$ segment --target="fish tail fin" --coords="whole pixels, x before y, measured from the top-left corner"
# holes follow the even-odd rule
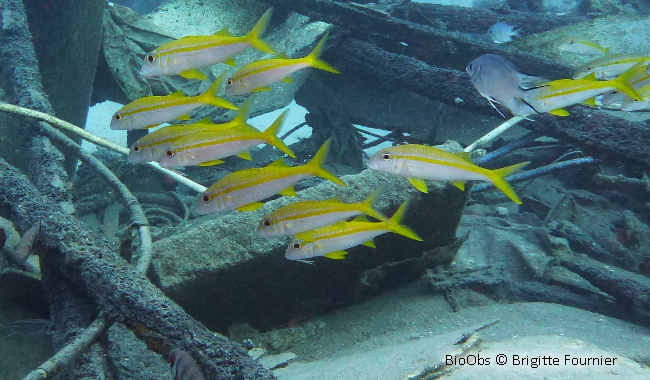
[[[373,206],[377,198],[384,190],[384,186],[381,186],[373,192],[363,201],[359,203],[360,208],[363,213],[376,219],[385,222],[389,219],[382,213],[374,209]]]
[[[296,158],[295,154],[289,148],[277,135],[280,131],[289,109],[287,109],[264,131],[262,133],[264,140],[265,140],[279,150],[285,153],[291,157]]]
[[[638,100],[642,100],[642,98],[635,89],[628,84],[635,78],[646,73],[646,65],[642,60],[623,73],[613,80],[614,86],[620,91],[634,99]]]
[[[409,228],[401,223],[401,222],[404,217],[406,210],[408,206],[409,200],[405,200],[400,206],[390,219],[386,222],[385,222],[389,230],[393,232],[417,241],[424,241],[419,235]]]
[[[516,203],[521,204],[522,202],[514,190],[508,182],[504,178],[518,170],[530,164],[530,161],[524,162],[502,168],[491,170],[489,176],[488,176],[495,187],[502,191],[505,195]]]
[[[314,175],[331,181],[338,184],[343,186],[347,186],[346,184],[331,173],[323,168],[331,143],[331,137],[322,145],[313,157],[305,166],[308,171]]]
[[[235,110],[239,110],[239,108],[227,100],[222,98],[218,96],[219,91],[224,82],[225,78],[225,72],[218,77],[208,89],[208,90],[201,95],[201,99],[204,103],[218,107],[223,108]]]
[[[273,7],[271,7],[263,14],[259,20],[255,25],[251,31],[246,35],[246,38],[251,45],[256,49],[269,54],[275,54],[276,52],[274,48],[260,38],[263,33],[265,32],[273,12]]]
[[[338,70],[333,67],[325,62],[319,59],[320,55],[321,55],[325,40],[327,39],[329,33],[326,33],[313,50],[305,59],[309,65],[315,68],[330,72],[337,74],[341,74]]]

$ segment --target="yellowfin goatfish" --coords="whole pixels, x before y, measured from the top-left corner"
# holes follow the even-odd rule
[[[610,55],[607,55],[588,62],[578,67],[573,76],[574,79],[583,78],[592,74],[595,73],[595,78],[601,80],[607,80],[615,78],[639,62],[646,64],[650,63],[650,56],[638,54],[614,54]]]
[[[180,91],[164,96],[150,96],[137,99],[119,109],[113,116],[110,125],[111,129],[116,130],[128,130],[148,128],[177,119],[185,120],[189,120],[188,113],[205,105],[210,105],[235,110],[239,110],[236,106],[228,101],[217,96],[217,93],[223,82],[223,73],[210,87],[205,93],[197,96],[186,96]]]
[[[252,98],[248,98],[234,119],[226,123],[216,124],[212,122],[207,117],[191,124],[180,124],[164,127],[149,133],[141,138],[133,144],[129,152],[128,161],[131,163],[138,163],[152,161],[159,161],[164,159],[167,148],[175,141],[191,133],[206,131],[221,131],[231,129],[237,129],[243,132],[258,132],[258,130],[246,123],[249,109]]]
[[[650,110],[650,84],[646,84],[638,89],[638,92],[642,98],[641,100],[634,99],[629,97],[624,100],[621,105],[620,109],[624,111],[637,111]]]
[[[249,211],[257,209],[264,205],[259,201],[276,194],[295,196],[294,184],[299,181],[313,176],[317,176],[331,181],[343,186],[347,185],[322,167],[330,147],[331,139],[328,139],[321,147],[309,163],[300,166],[290,167],[285,164],[283,159],[279,159],[266,167],[241,170],[227,175],[216,182],[201,194],[194,211],[200,215],[236,210]]]
[[[368,196],[368,198],[362,202],[350,204],[344,203],[337,198],[320,201],[306,201],[293,203],[279,208],[263,218],[258,227],[257,232],[263,237],[270,237],[294,234],[330,225],[361,214],[365,214],[382,221],[388,220],[383,214],[375,210],[372,206],[382,188],[380,188]]]
[[[581,79],[562,79],[549,82],[539,87],[526,92],[524,99],[529,106],[539,113],[547,112],[559,116],[567,116],[569,113],[563,107],[584,102],[585,100],[593,98],[608,91],[615,89],[635,99],[641,99],[638,93],[627,83],[634,77],[638,76],[641,71],[645,72],[645,67],[640,62],[614,80],[600,81],[595,79],[595,73]]]
[[[229,96],[242,95],[252,92],[256,92],[270,90],[270,85],[281,80],[289,82],[292,80],[288,76],[304,68],[312,67],[337,74],[341,73],[328,64],[319,59],[327,33],[308,56],[302,58],[290,59],[283,55],[272,59],[263,60],[250,63],[239,70],[226,82],[226,89],[225,93]]]
[[[456,153],[450,153],[434,147],[416,144],[408,144],[381,149],[368,159],[367,166],[373,170],[387,172],[405,177],[419,190],[426,193],[428,189],[424,179],[443,181],[449,181],[462,190],[464,190],[464,183],[469,180],[489,181],[512,200],[518,204],[522,203],[518,196],[504,178],[519,169],[531,163],[525,162],[502,168],[492,170],[483,168],[471,163],[470,154],[466,152]]]
[[[259,38],[266,29],[272,13],[272,7],[265,12],[257,23],[247,35],[240,37],[232,36],[227,29],[223,29],[215,34],[206,36],[187,36],[160,46],[148,54],[142,67],[139,72],[146,77],[173,75],[179,74],[183,77],[203,80],[208,78],[196,69],[213,65],[222,62],[235,66],[235,62],[232,57],[250,47],[271,54],[275,54],[274,49]]]
[[[607,54],[610,49],[608,48],[604,48],[597,44],[593,42],[588,41],[580,39],[573,37],[567,39],[558,46],[558,49],[562,52],[568,52],[579,55],[602,55]]]
[[[375,244],[372,239],[387,232],[393,232],[417,241],[424,241],[414,231],[401,224],[408,202],[405,201],[389,220],[375,223],[357,220],[349,222],[341,222],[314,230],[296,234],[296,239],[291,242],[285,252],[285,257],[290,260],[295,260],[308,263],[313,263],[304,259],[320,256],[340,260],[347,254],[346,249],[362,244],[374,248]]]
[[[638,103],[639,101],[630,97],[623,93],[616,90],[612,90],[603,94],[600,100],[603,107],[614,109],[620,109],[627,99],[628,103]],[[641,97],[645,99],[648,96],[644,92],[643,88],[650,84],[650,73],[646,72],[646,70],[642,70],[629,81],[627,83],[638,92]]]
[[[505,117],[497,107],[498,104],[506,108],[514,115],[526,115],[536,113],[533,109],[522,100],[526,89],[533,87],[548,81],[542,78],[527,75],[519,72],[512,62],[501,56],[493,54],[485,54],[472,61],[467,65],[466,69],[474,86],[479,93],[488,100],[492,107]]]
[[[294,153],[276,135],[280,130],[287,113],[287,109],[264,131],[247,132],[236,129],[231,129],[220,131],[202,131],[189,134],[171,143],[165,152],[165,156],[158,163],[163,167],[170,168],[184,166],[207,166],[224,163],[219,159],[234,155],[251,161],[249,150],[257,145],[265,143],[270,144],[295,159]]]

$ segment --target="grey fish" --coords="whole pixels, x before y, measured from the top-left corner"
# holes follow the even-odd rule
[[[525,94],[526,90],[538,86],[547,81],[546,79],[527,75],[519,72],[512,62],[501,56],[493,54],[485,54],[470,62],[466,68],[469,75],[474,86],[481,95],[485,97],[496,110],[504,117],[506,117],[495,105],[499,104],[507,109],[514,115],[524,115],[537,113],[536,111],[524,101]]]
[[[170,351],[169,357],[172,375],[174,380],[206,380],[198,366],[189,353],[177,348],[175,348]]]
[[[521,29],[513,30],[517,26],[513,26],[503,22],[497,22],[492,26],[488,29],[487,34],[490,39],[494,42],[499,44],[506,43],[513,41],[513,37],[520,37],[519,33]]]

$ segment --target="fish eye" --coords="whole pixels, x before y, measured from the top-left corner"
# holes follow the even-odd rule
[[[574,40],[572,39],[568,41],[568,44],[573,44],[574,42]]]
[[[122,117],[120,113],[115,113],[114,115],[114,119],[119,121],[119,119],[120,121]]]
[[[294,242],[292,245],[293,248],[296,249],[300,249],[302,246],[303,245],[299,242]]]
[[[173,150],[169,149],[165,152],[166,157],[171,158],[173,158],[175,156],[175,152]]]
[[[385,161],[389,161],[391,159],[391,155],[388,153],[384,153],[383,152],[382,157]]]
[[[140,152],[140,147],[138,145],[134,145],[133,148],[134,151],[136,152]]]
[[[467,68],[469,71],[473,71],[474,70],[474,66],[473,63],[470,63]]]
[[[271,223],[270,219],[266,218],[265,218],[262,223],[263,223],[264,226],[268,227],[272,224]]]
[[[203,194],[201,198],[204,203],[206,203],[210,202],[210,196],[207,194]]]
[[[154,55],[150,54],[148,56],[147,54],[146,60],[150,63],[154,63],[156,61],[156,57]]]
[[[231,85],[233,84],[233,80],[232,78],[228,78],[226,83],[227,85]]]

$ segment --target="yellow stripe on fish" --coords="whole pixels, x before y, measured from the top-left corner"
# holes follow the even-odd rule
[[[388,220],[383,214],[371,207],[382,189],[380,188],[371,194],[363,201],[351,204],[345,203],[338,199],[330,199],[322,201],[306,201],[293,203],[279,208],[263,218],[260,222],[257,230],[260,236],[269,237],[295,234],[333,224],[361,214],[365,214],[382,221]]]
[[[471,163],[470,154],[465,152],[457,153],[450,153],[434,147],[416,144],[408,144],[383,149],[375,153],[367,162],[367,166],[372,170],[387,172],[405,177],[419,190],[426,193],[427,189],[425,179],[450,182],[464,191],[464,183],[469,180],[489,181],[512,200],[521,205],[521,201],[510,185],[505,181],[504,177],[529,164],[531,162],[525,162],[502,168],[492,170],[483,168]]]
[[[207,77],[196,69],[224,62],[234,66],[233,56],[251,47],[266,53],[275,54],[275,50],[260,38],[267,28],[273,8],[269,8],[261,17],[254,27],[247,35],[239,37],[232,36],[225,28],[213,35],[203,36],[187,36],[163,45],[149,53],[146,57],[140,73],[146,77],[162,76],[179,74],[185,78],[200,79],[207,79]]]
[[[313,176],[317,176],[331,181],[343,186],[347,185],[323,167],[332,139],[328,139],[321,147],[307,164],[294,167],[290,167],[284,163],[282,158],[263,168],[257,168],[242,170],[229,174],[217,181],[202,194],[196,204],[195,210],[196,214],[207,214],[234,210],[247,211],[254,210],[264,205],[258,201],[268,198],[274,194],[295,195],[294,184],[299,181]]]
[[[322,256],[332,259],[343,259],[347,253],[346,249],[362,244],[375,248],[373,238],[388,232],[393,232],[417,241],[424,241],[421,237],[409,228],[401,224],[409,201],[405,201],[389,220],[375,223],[362,221],[342,222],[313,230],[296,234],[296,239],[291,242],[285,252],[285,257],[290,260],[312,263],[304,259]]]
[[[266,130],[261,132],[251,126],[254,132],[231,129],[218,131],[214,130],[195,132],[176,140],[169,145],[164,156],[159,162],[162,167],[170,168],[182,166],[190,166],[194,165],[207,166],[223,163],[221,159],[229,156],[236,155],[251,161],[250,149],[260,144],[267,143],[295,159],[294,154],[282,140],[276,136],[281,130],[285,117],[289,110],[287,108]]]
[[[334,73],[339,74],[340,72],[328,64],[319,59],[327,34],[319,41],[319,42],[311,53],[307,57],[292,59],[287,57],[282,54],[275,58],[253,62],[245,66],[236,72],[226,83],[226,95],[230,96],[243,95],[252,92],[256,92],[268,90],[270,85],[281,80],[291,80],[287,77],[302,68],[312,67]]]
[[[121,108],[113,115],[110,126],[114,130],[131,130],[151,127],[177,119],[189,119],[188,113],[205,105],[211,105],[217,107],[235,110],[239,110],[236,106],[230,102],[216,95],[224,81],[223,73],[208,89],[205,93],[195,96],[186,96],[180,91],[164,96],[150,96],[137,99]]]

